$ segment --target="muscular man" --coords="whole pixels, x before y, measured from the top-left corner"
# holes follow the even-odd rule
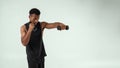
[[[39,17],[41,13],[37,8],[32,8],[29,12],[29,22],[25,23],[26,24],[22,25],[20,30],[21,32],[21,40],[22,44],[26,47],[26,51],[28,63],[28,67],[31,68],[44,68],[44,61],[45,61],[44,57],[47,56],[45,51],[44,44],[42,39],[42,35],[45,28],[49,29],[56,28],[58,27],[56,26],[60,26],[62,31],[63,30],[67,27],[62,23],[58,22],[51,23],[45,22],[41,22],[37,21],[39,20]]]

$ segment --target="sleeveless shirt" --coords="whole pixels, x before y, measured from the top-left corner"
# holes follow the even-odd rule
[[[41,24],[39,21],[35,26],[31,33],[31,36],[29,42],[26,46],[26,49],[27,59],[31,62],[39,63],[43,61],[41,59],[46,56],[47,56],[46,52],[45,51],[44,45],[42,37]],[[29,22],[25,24],[27,31],[29,28],[29,26],[30,22]]]

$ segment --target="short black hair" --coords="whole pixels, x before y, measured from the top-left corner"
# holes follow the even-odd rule
[[[41,14],[40,10],[36,8],[32,8],[29,12],[29,14],[33,14],[40,15]]]

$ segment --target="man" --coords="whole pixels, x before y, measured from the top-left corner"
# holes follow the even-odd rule
[[[29,13],[29,22],[21,26],[20,33],[21,31],[21,41],[24,46],[26,46],[26,51],[28,63],[28,67],[31,68],[44,68],[44,61],[45,61],[44,57],[47,56],[45,51],[44,44],[42,39],[42,35],[45,28],[49,29],[56,28],[59,26],[61,27],[61,30],[64,30],[66,27],[67,26],[59,22],[50,23],[46,22],[41,22],[37,21],[39,20],[39,17],[41,13],[37,8],[34,8],[30,10]]]

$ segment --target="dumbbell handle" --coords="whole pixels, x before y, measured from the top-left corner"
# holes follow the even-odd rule
[[[61,30],[61,27],[59,26],[58,25],[57,30]],[[69,28],[68,24],[67,26],[66,24],[66,30],[70,29]]]

